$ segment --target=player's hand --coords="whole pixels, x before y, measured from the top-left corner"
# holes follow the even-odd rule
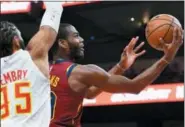
[[[164,53],[164,59],[170,63],[174,58],[177,52],[183,43],[183,30],[180,28],[174,28],[173,33],[173,38],[172,43],[168,44],[165,44],[164,40],[161,38],[160,37],[160,41],[162,45]]]
[[[121,53],[121,58],[119,64],[124,70],[125,70],[131,67],[131,66],[135,61],[137,57],[138,59],[138,57],[143,55],[143,54],[147,51],[143,50],[139,52],[138,51],[143,47],[144,43],[145,42],[141,42],[136,48],[134,48],[139,38],[140,37],[135,37],[137,38],[132,38],[128,45],[127,45],[123,51],[122,55]]]

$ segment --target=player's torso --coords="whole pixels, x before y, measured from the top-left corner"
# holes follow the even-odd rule
[[[78,93],[73,91],[70,87],[68,83],[68,78],[72,70],[75,66],[73,63],[64,61],[65,62],[59,61],[58,63],[50,66],[51,69],[50,74],[51,91],[51,96],[52,114],[52,118],[50,127],[60,127],[58,126],[62,127],[68,125],[74,126],[76,127],[79,123],[80,125],[80,120],[82,112],[82,103],[85,93],[82,92]]]
[[[50,102],[50,89],[49,80],[44,76],[33,62],[28,52],[26,51],[21,50],[8,57],[1,59],[1,126],[4,127],[46,127],[49,125],[50,117],[50,107],[51,109]]]

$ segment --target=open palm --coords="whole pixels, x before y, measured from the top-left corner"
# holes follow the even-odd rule
[[[132,38],[128,45],[127,45],[123,51],[122,55],[121,53],[121,58],[119,64],[122,68],[126,69],[130,68],[133,63],[135,62],[136,58],[138,58],[138,57],[143,55],[143,54],[147,51],[143,50],[139,52],[138,51],[143,47],[144,43],[145,42],[141,42],[136,48],[134,48],[139,38],[140,37],[135,37],[137,38]]]

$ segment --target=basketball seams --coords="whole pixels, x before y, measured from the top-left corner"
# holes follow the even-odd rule
[[[164,15],[159,15],[158,17],[156,16],[151,19],[147,24],[146,28],[145,29],[145,33],[146,39],[150,45],[151,46],[156,49],[158,50],[162,50],[162,44],[158,39],[159,37],[163,38],[165,44],[166,43],[171,43],[172,35],[171,35],[175,27],[180,27],[181,25],[179,21],[178,22],[178,18],[176,22],[176,18],[172,16],[171,16],[168,18],[169,15],[165,16],[167,15],[162,16]],[[171,42],[168,42],[169,41]]]
[[[166,37],[171,27],[173,27],[173,25],[172,25],[174,22],[174,18],[173,18],[170,25],[169,26],[168,30],[167,31],[163,37],[163,40],[165,40],[165,36]],[[167,41],[165,41],[165,42],[166,42]]]
[[[157,29],[166,25],[172,26],[170,25],[172,24],[167,23],[169,24],[165,23],[167,24],[163,24],[157,27],[152,31],[150,33],[147,37],[147,40],[152,34],[153,33],[157,30]]]
[[[175,27],[171,24],[175,24],[177,26],[179,25],[174,22],[174,18],[171,20],[167,20],[165,21],[170,21],[170,24],[165,23],[167,24],[163,24],[159,26],[156,28],[151,32],[150,33],[147,37],[147,40],[151,35],[152,33],[156,31],[156,30],[162,26],[167,25],[169,25],[169,28],[167,32],[168,33],[170,29],[170,27]],[[153,19],[153,20],[150,21],[159,20],[161,19]],[[166,35],[163,37],[164,39],[167,34],[164,34]],[[161,20],[165,20],[166,19],[162,19]],[[147,25],[147,27],[148,27],[148,26]]]
[[[174,25],[178,26],[178,24],[174,22],[174,21],[174,17],[173,20],[163,19],[164,18],[159,19],[161,18],[156,18],[151,20],[150,19],[150,23],[153,21],[158,20],[162,20],[169,21],[171,23],[173,21],[173,22],[172,24],[176,24]]]

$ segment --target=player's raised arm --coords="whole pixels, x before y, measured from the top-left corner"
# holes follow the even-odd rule
[[[80,83],[90,87],[91,85],[92,84],[100,88],[105,91],[113,93],[119,92],[138,93],[142,90],[148,85],[152,83],[160,74],[168,64],[170,62],[173,60],[178,50],[182,44],[182,36],[183,36],[180,29],[175,29],[174,32],[173,37],[173,41],[172,43],[167,45],[164,43],[164,56],[145,71],[133,79],[132,80],[127,78],[123,76],[116,75],[112,75],[108,73],[102,69],[97,66],[93,65],[80,65],[75,68],[72,73],[71,76],[76,82],[74,83]]]
[[[46,60],[48,57],[48,52],[51,47],[55,41],[58,31],[61,17],[63,10],[63,8],[61,2],[45,2],[46,8],[45,12],[42,18],[39,31],[32,37],[28,44],[27,49],[30,53],[32,57],[33,60],[38,59]]]

